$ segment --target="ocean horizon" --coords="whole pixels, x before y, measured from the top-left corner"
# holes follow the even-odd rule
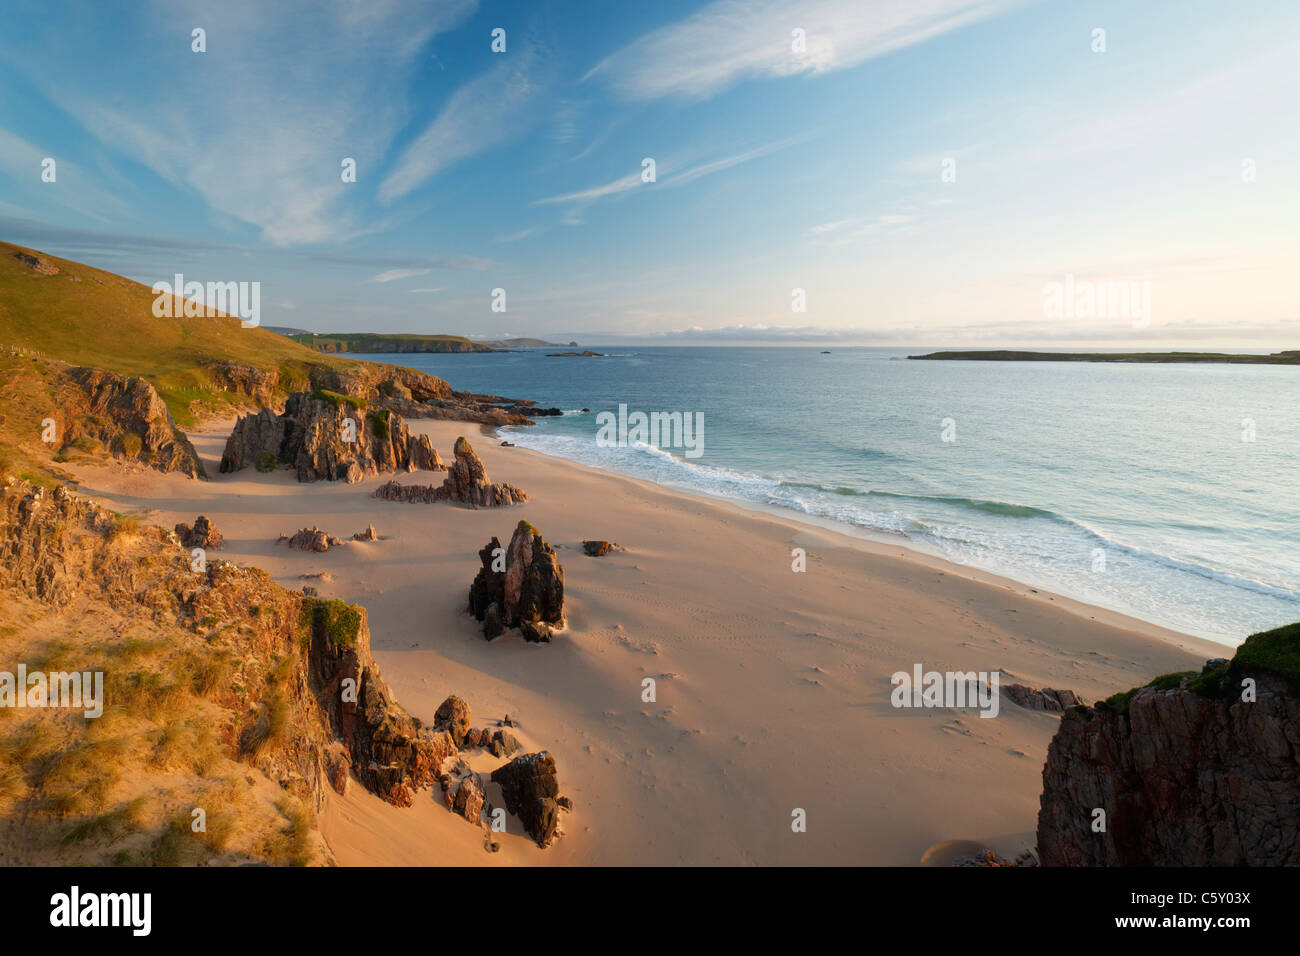
[[[1300,451],[1288,411],[1300,406],[1300,378],[1287,366],[961,362],[908,361],[927,349],[832,347],[605,346],[601,358],[549,357],[545,349],[492,354],[351,355],[358,359],[407,365],[446,379],[457,389],[531,400],[565,412],[528,427],[498,428],[499,437],[543,453],[670,487],[837,525],[1183,632],[1235,646],[1247,635],[1300,618],[1300,538],[1292,520],[1300,495],[1289,472]],[[682,446],[598,442],[602,412],[616,413],[702,414],[698,456]]]

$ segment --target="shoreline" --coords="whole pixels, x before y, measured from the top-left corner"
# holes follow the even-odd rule
[[[888,548],[901,548],[918,560],[934,561],[949,573],[964,574],[974,579],[1044,594],[1078,608],[1078,613],[1101,612],[1122,626],[1144,626],[1167,635],[1181,635],[1209,642],[1226,650],[1234,650],[1246,634],[1240,634],[1232,644],[1232,636],[1209,631],[1186,631],[1139,616],[1130,609],[1085,598],[1072,596],[1045,586],[1022,580],[1007,573],[977,567],[953,560],[903,532],[864,528],[842,521],[749,499],[712,494],[705,490],[658,483],[653,480],[582,462],[522,445],[514,445],[517,449],[598,473],[643,483],[654,488],[715,503],[731,505],[748,512],[766,515],[776,520],[816,528]],[[520,428],[516,426],[481,425],[481,434],[495,441],[508,440],[519,432],[502,432],[502,428]]]
[[[389,502],[369,497],[389,474],[353,484],[295,482],[292,472],[216,474],[206,483],[159,473],[80,467],[81,493],[167,527],[206,513],[227,537],[220,558],[262,568],[281,584],[365,605],[369,614],[373,654],[398,701],[425,722],[452,693],[469,701],[476,727],[511,714],[527,747],[555,755],[563,790],[576,801],[556,845],[541,851],[520,834],[503,835],[499,854],[485,853],[480,835],[424,791],[413,808],[397,809],[356,791],[326,804],[321,831],[343,865],[798,864],[820,863],[918,865],[930,850],[951,841],[976,840],[1011,859],[1033,845],[1043,761],[1058,718],[1005,704],[996,720],[961,711],[900,712],[889,705],[890,674],[913,667],[1001,672],[1003,681],[1070,689],[1092,701],[1220,655],[1220,646],[911,551],[597,470],[517,446],[503,448],[466,423],[416,419],[409,426],[446,451],[460,433],[472,439],[490,477],[524,488],[531,501],[504,510]],[[548,645],[529,645],[513,630],[489,643],[464,605],[482,546],[492,536],[504,537],[521,518],[532,522],[553,545],[565,569],[567,627]],[[279,534],[315,524],[344,539],[373,522],[382,540],[350,543],[322,554],[291,552],[275,543]],[[229,426],[189,434],[206,465],[218,460]],[[580,550],[587,537],[617,541],[629,550],[593,559]],[[397,475],[405,483],[440,483],[445,472]],[[791,832],[792,808],[807,810],[808,832]],[[793,547],[807,549],[807,571],[791,572]],[[646,678],[655,681],[655,700],[642,699]]]

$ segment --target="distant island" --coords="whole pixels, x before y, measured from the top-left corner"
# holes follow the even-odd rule
[[[519,338],[483,341],[475,341],[463,336],[439,334],[371,333],[316,333],[294,328],[267,326],[267,330],[282,335],[316,351],[331,353],[490,353],[508,351],[514,348],[558,347],[562,344],[534,338]],[[568,346],[576,346],[577,342],[571,342]]]
[[[603,353],[595,352],[591,350],[584,350],[580,352],[572,351],[557,353],[548,353],[547,357],[606,357]]]
[[[970,351],[943,351],[907,357],[914,360],[1062,362],[1161,363],[1202,363],[1289,365],[1300,365],[1300,350],[1287,350],[1265,355],[1201,352],[1133,353],[1078,353],[1001,350],[974,350]]]

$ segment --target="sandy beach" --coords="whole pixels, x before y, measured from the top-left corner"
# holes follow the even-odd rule
[[[482,833],[445,811],[436,792],[423,791],[412,809],[397,809],[353,786],[345,799],[331,794],[319,825],[342,865],[677,864],[920,864],[928,850],[947,841],[976,841],[1010,858],[1033,846],[1045,751],[1059,718],[1004,703],[998,716],[895,710],[889,703],[891,673],[913,669],[1001,671],[1003,681],[1070,689],[1091,701],[1134,686],[1158,674],[1196,667],[1225,648],[893,545],[669,490],[499,443],[463,422],[414,422],[446,459],[458,434],[469,436],[492,478],[519,486],[532,497],[523,507],[476,510],[452,504],[403,504],[370,497],[389,475],[356,484],[295,482],[293,472],[217,474],[229,421],[189,433],[212,480],[90,467],[77,468],[83,494],[165,526],[206,513],[226,536],[222,559],[262,567],[288,588],[311,587],[368,608],[374,654],[400,703],[426,722],[448,694],[467,699],[478,727],[510,714],[525,747],[554,753],[563,791],[576,803],[553,847],[539,850],[515,825],[496,854],[486,852]],[[550,645],[529,645],[513,630],[490,644],[466,609],[466,591],[478,567],[477,551],[495,534],[505,542],[521,517],[533,523],[556,549],[565,570],[567,627]],[[314,555],[275,544],[278,536],[313,524],[346,540],[372,522],[381,537]],[[628,550],[596,559],[582,554],[582,539],[617,541]],[[442,472],[395,476],[404,483],[441,483]],[[793,548],[806,549],[807,571],[792,572]],[[806,810],[807,832],[791,832],[794,809]],[[642,702],[643,679],[655,680],[655,702]],[[484,755],[474,768],[488,771],[498,761]]]

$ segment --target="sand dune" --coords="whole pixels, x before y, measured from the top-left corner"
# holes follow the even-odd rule
[[[227,536],[223,558],[264,568],[286,587],[307,585],[368,607],[375,656],[402,705],[427,722],[448,693],[469,700],[477,727],[510,713],[526,746],[555,754],[563,791],[576,801],[555,845],[542,851],[517,831],[502,836],[500,853],[487,853],[482,833],[447,813],[435,793],[424,792],[411,810],[395,809],[353,787],[346,799],[331,798],[320,826],[341,864],[919,864],[928,848],[945,841],[972,840],[1010,857],[1032,845],[1044,756],[1057,718],[1005,704],[995,720],[968,713],[898,711],[889,705],[890,675],[900,669],[1003,670],[1004,680],[1072,689],[1091,700],[1219,655],[1223,648],[885,543],[667,490],[470,435],[492,478],[520,486],[533,498],[524,506],[496,510],[383,502],[369,495],[387,476],[356,485],[298,484],[291,473],[216,475],[228,424],[190,435],[215,479],[204,483],[142,471],[125,478],[106,469],[79,468],[85,493],[168,526],[207,513]],[[529,519],[556,548],[565,568],[568,629],[549,645],[528,645],[513,631],[489,645],[464,607],[480,549],[493,534],[505,540],[520,517]],[[344,539],[373,522],[383,540],[309,555],[274,544],[280,533],[315,524]],[[447,458],[462,423],[412,422]],[[593,559],[580,551],[583,538],[617,540],[627,551]],[[807,573],[791,572],[793,547],[807,549]],[[807,811],[807,833],[790,829],[796,807]],[[642,680],[655,679],[657,700],[642,702]],[[441,482],[442,473],[415,473],[400,481]]]

